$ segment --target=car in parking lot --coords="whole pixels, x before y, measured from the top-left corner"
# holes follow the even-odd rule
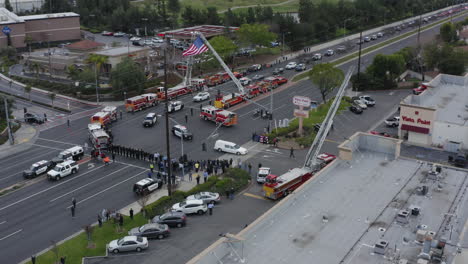
[[[43,124],[45,121],[46,120],[42,117],[36,114],[32,113],[25,113],[24,116],[24,120],[26,123],[30,123],[32,124],[34,123],[39,124]]]
[[[355,100],[354,99],[353,104],[361,108],[361,109],[365,109],[363,110],[367,109],[367,105],[361,100]]]
[[[130,38],[129,41],[133,42],[134,41],[141,41],[141,38],[136,36],[134,36]]]
[[[297,65],[295,69],[295,71],[302,71],[306,69],[306,68],[305,64],[300,63],[300,64]]]
[[[151,224],[146,224],[140,227],[136,227],[131,229],[128,233],[129,236],[139,236],[149,238],[153,238],[162,239],[169,236],[170,234],[169,228],[168,225],[164,224],[150,223]]]
[[[259,81],[263,79],[264,79],[265,76],[263,75],[257,75],[259,74],[255,75],[251,78],[253,82],[254,81]]]
[[[193,139],[193,135],[187,128],[187,127],[180,125],[176,125],[172,127],[172,131],[173,135],[174,135],[185,140],[191,140]]]
[[[397,127],[399,126],[399,122],[400,118],[399,116],[396,116],[385,120],[384,123],[385,121],[386,126],[391,127]]]
[[[153,43],[163,43],[164,41],[164,40],[158,37],[154,37],[151,39]]]
[[[157,122],[157,117],[156,113],[148,113],[143,121],[143,126],[146,127],[150,127],[154,126]]]
[[[255,64],[251,65],[248,69],[248,71],[253,72],[261,70],[262,68],[261,64]]]
[[[371,40],[371,38],[369,37],[364,37],[364,42],[370,42]]]
[[[23,177],[28,179],[29,178],[33,178],[38,176],[49,171],[51,169],[52,169],[54,164],[52,162],[44,160],[41,160],[31,165],[30,169],[23,171]]]
[[[194,102],[198,102],[210,99],[210,95],[209,92],[200,92],[194,96],[193,99]]]
[[[371,131],[368,133],[375,135],[377,135],[387,137],[391,137],[391,135],[385,132]]]
[[[273,75],[277,75],[284,72],[284,68],[275,68],[273,72]]]
[[[361,114],[363,112],[362,108],[358,107],[360,106],[355,105],[351,105],[349,108],[350,111],[356,114]]]
[[[375,106],[375,100],[368,95],[361,95],[363,96],[359,96],[359,100],[360,100],[366,104],[366,105],[371,107],[374,106]]]
[[[133,192],[138,195],[146,195],[162,187],[163,183],[161,179],[146,178],[141,180],[134,184],[133,188]]]
[[[330,56],[334,55],[334,51],[331,49],[327,50],[324,54],[326,56]]]
[[[220,201],[220,195],[219,193],[207,192],[201,192],[189,196],[185,199],[190,200],[202,200],[205,204],[210,203],[216,203]]]
[[[115,34],[113,32],[105,31],[104,31],[100,34],[103,36],[112,36]]]
[[[117,32],[112,35],[115,37],[124,37],[126,34],[123,32]]]
[[[130,251],[135,251],[139,252],[143,250],[148,248],[148,241],[146,237],[130,236],[125,236],[125,237],[115,240],[114,240],[109,243],[107,248],[109,252],[116,253]]]
[[[184,105],[182,101],[171,101],[169,104],[168,108],[168,112],[170,113],[178,111],[183,109],[184,107]]]
[[[206,213],[208,209],[207,208],[206,204],[201,200],[185,200],[185,201],[178,203],[174,204],[171,209],[173,211],[177,212],[181,212],[185,214],[198,214],[200,215]]]
[[[318,53],[315,53],[312,58],[312,59],[316,61],[317,60],[321,60],[322,58],[322,54]]]
[[[178,227],[178,228],[182,227],[186,225],[186,220],[187,218],[185,214],[181,212],[167,212],[167,213],[160,215],[156,215],[151,221],[152,223],[165,224],[169,226],[170,227]]]
[[[378,38],[380,38],[384,36],[385,35],[381,32],[378,32],[377,35]]]
[[[296,69],[294,68],[298,65],[297,64],[296,62],[289,62],[285,67],[285,69],[291,70],[289,69]]]

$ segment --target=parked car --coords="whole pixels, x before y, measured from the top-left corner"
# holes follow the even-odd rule
[[[413,94],[418,95],[425,91],[425,89],[426,91],[428,87],[428,83],[422,83],[418,88],[414,88],[413,90]]]
[[[239,155],[244,155],[248,153],[248,150],[232,142],[222,140],[218,140],[215,142],[214,149],[220,152],[225,152],[234,154]]]
[[[25,113],[24,116],[24,120],[26,123],[30,123],[43,124],[45,121],[46,120],[42,117],[36,114],[32,113]]]
[[[149,238],[153,238],[162,239],[169,236],[170,234],[168,225],[164,224],[150,223],[151,224],[146,224],[140,227],[136,227],[131,229],[128,233],[129,236],[137,236]]]
[[[43,160],[41,160],[31,165],[30,169],[23,171],[23,174],[24,178],[33,178],[38,176],[49,171],[49,170],[53,168],[53,163],[49,161]]]
[[[371,38],[369,37],[364,37],[364,42],[370,42],[371,40]]]
[[[371,131],[368,133],[375,135],[377,135],[387,137],[391,137],[391,135],[385,132]]]
[[[360,106],[355,105],[351,105],[349,108],[350,111],[356,114],[361,114],[363,112],[362,108],[358,107]]]
[[[124,37],[126,34],[123,32],[117,32],[112,35],[115,37]]]
[[[324,54],[326,56],[330,56],[334,55],[334,51],[331,49],[327,50]]]
[[[367,95],[361,95],[363,96],[359,96],[359,99],[364,102],[367,106],[371,106],[369,107],[375,106],[375,102],[376,103],[374,99]]]
[[[261,64],[255,64],[251,65],[248,69],[248,71],[253,72],[261,70],[262,67]]]
[[[133,188],[133,192],[137,194],[138,195],[146,195],[162,187],[163,183],[161,179],[146,178],[141,180],[134,184]]]
[[[277,75],[284,72],[284,68],[275,68],[273,72],[273,75]]]
[[[265,76],[263,75],[257,75],[259,74],[255,75],[252,77],[252,81],[259,81],[263,79],[264,79]]]
[[[371,40],[377,40],[378,36],[377,38],[377,35],[372,35],[371,38]]]
[[[219,193],[207,192],[201,192],[189,196],[185,199],[190,200],[202,200],[205,204],[210,203],[218,203],[220,200],[220,195]]]
[[[322,58],[322,54],[318,53],[315,53],[312,58],[314,61],[321,60]]]
[[[245,86],[250,84],[252,80],[250,78],[246,77],[243,77],[239,79],[240,83]]]
[[[142,39],[140,37],[134,36],[130,38],[129,41],[133,42],[134,41],[139,41]]]
[[[297,65],[295,69],[295,71],[302,71],[306,69],[306,68],[305,64],[300,63],[300,64]]]
[[[377,35],[378,38],[380,38],[384,36],[384,33],[382,32],[378,32]]]
[[[146,127],[150,127],[154,126],[157,122],[157,117],[156,113],[148,113],[143,121],[143,126]]]
[[[48,171],[48,177],[49,179],[58,181],[59,179],[67,176],[73,174],[77,173],[79,169],[79,165],[75,161],[71,160],[68,160],[56,165],[52,170]]]
[[[467,162],[466,156],[462,155],[463,154],[458,154],[453,160],[454,165],[457,167],[465,168],[464,167],[466,166]]]
[[[197,93],[193,98],[193,101],[196,102],[198,102],[210,99],[210,95],[209,92],[201,92]]]
[[[171,101],[169,104],[168,108],[168,112],[170,113],[178,111],[183,109],[184,107],[184,105],[182,101]]]
[[[387,119],[384,121],[387,126],[390,127],[397,127],[399,126],[399,122],[400,118],[399,116],[397,116]]]
[[[367,109],[367,105],[361,100],[354,100],[353,104],[354,102],[354,106],[355,105],[359,107],[364,110],[365,109]]]
[[[178,227],[178,228],[182,227],[186,225],[186,216],[184,213],[180,212],[169,212],[162,215],[156,215],[151,221],[152,223],[165,224],[169,226],[170,227]]]
[[[285,67],[285,69],[296,69],[294,68],[298,65],[297,64],[296,62],[289,62]]]
[[[103,36],[112,36],[115,34],[113,32],[105,31],[104,31],[100,34]]]
[[[176,136],[185,140],[191,140],[193,139],[193,135],[185,126],[179,125],[174,125],[176,126],[172,127],[172,133]]]
[[[342,53],[346,52],[346,50],[347,50],[345,46],[340,46],[337,48],[337,52]]]
[[[128,251],[135,251],[139,252],[143,250],[148,248],[148,241],[146,237],[130,236],[126,236],[122,238],[119,238],[121,239],[111,241],[108,245],[108,251],[111,252],[116,253]]]
[[[205,203],[201,200],[185,200],[185,201],[178,203],[177,203],[173,205],[171,210],[174,211],[178,212],[182,212],[185,214],[203,214],[207,212],[207,207]]]

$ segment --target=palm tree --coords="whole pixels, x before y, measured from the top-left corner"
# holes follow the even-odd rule
[[[52,92],[51,92],[48,94],[50,99],[51,99],[52,104],[52,108],[54,108],[54,101],[56,97],[56,94]]]
[[[101,70],[102,66],[108,62],[108,57],[106,56],[94,54],[90,54],[86,60],[88,64],[93,64],[96,76],[96,80],[98,83],[99,78],[99,74]]]
[[[40,67],[39,63],[35,62],[33,62],[30,64],[30,68],[35,72],[36,78],[38,78]]]
[[[27,93],[28,93],[28,98],[31,102],[31,96],[30,94],[32,90],[32,88],[29,84],[24,87],[24,92]]]

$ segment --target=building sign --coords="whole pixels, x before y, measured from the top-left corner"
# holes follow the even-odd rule
[[[293,104],[304,107],[310,107],[311,103],[311,99],[307,97],[301,96],[294,96],[293,99]]]
[[[308,118],[309,116],[309,112],[306,110],[294,109],[294,115],[295,117],[299,117]]]
[[[417,118],[416,120],[413,118],[405,116],[402,116],[403,121],[412,123],[416,123],[426,125],[430,125],[431,123],[431,121],[420,119],[422,118]]]
[[[401,130],[409,131],[418,133],[423,134],[430,134],[433,127],[434,120],[435,116],[435,109],[417,107],[413,107],[408,105],[404,105],[401,108],[400,116],[401,114]]]
[[[2,31],[5,35],[9,35],[11,33],[11,29],[7,26],[4,26],[2,30]]]

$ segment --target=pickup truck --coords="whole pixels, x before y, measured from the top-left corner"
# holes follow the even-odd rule
[[[413,89],[413,93],[414,95],[418,95],[422,93],[423,92],[428,89],[428,83],[423,83],[418,87]]]
[[[59,179],[78,172],[79,168],[79,166],[76,161],[70,160],[68,160],[56,165],[53,169],[48,172],[48,177],[49,179],[58,181]]]
[[[395,116],[395,117],[385,120],[385,124],[389,127],[398,127],[399,125],[399,123],[400,117]]]

